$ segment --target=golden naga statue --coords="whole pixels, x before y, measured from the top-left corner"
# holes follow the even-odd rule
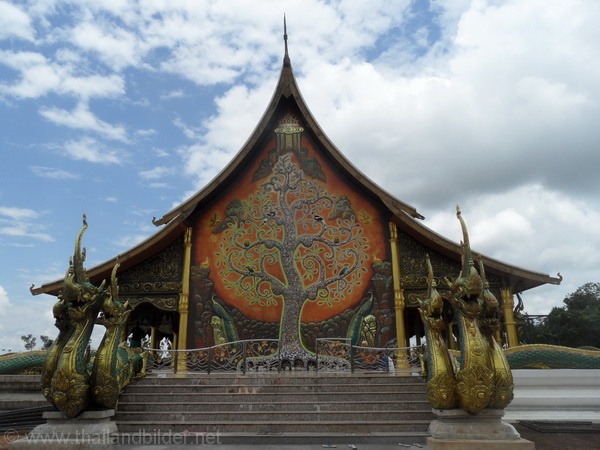
[[[110,295],[106,296],[102,306],[99,322],[107,328],[97,352],[94,362],[90,383],[93,398],[96,405],[112,409],[116,408],[119,396],[124,387],[128,385],[132,377],[138,378],[145,375],[147,354],[139,348],[134,349],[126,346],[125,337],[129,315],[132,311],[127,303],[123,303],[119,301],[116,273],[119,267],[118,263],[114,266],[111,276]]]
[[[87,222],[84,214],[83,225],[76,239],[75,250],[64,279],[64,287],[53,309],[56,326],[59,330],[59,334],[48,352],[42,371],[42,391],[45,397],[51,404],[70,418],[78,417],[88,406],[114,407],[121,388],[130,380],[124,383],[123,370],[133,372],[139,367],[143,374],[143,369],[135,358],[125,360],[130,369],[123,369],[123,360],[115,355],[116,349],[111,343],[121,338],[124,324],[129,313],[115,301],[116,286],[115,271],[113,271],[113,286],[109,289],[105,288],[105,281],[98,287],[91,283],[83,265],[86,255],[85,249],[81,249],[82,236],[87,228]],[[91,374],[88,366],[90,361],[87,349],[94,326],[101,310],[104,310],[104,318],[115,321],[115,326],[107,325],[108,331],[98,352],[99,358]],[[109,396],[103,395],[99,387],[107,385],[106,380],[111,378],[118,380],[114,392]],[[110,396],[110,401],[96,401]],[[117,362],[117,366],[107,361]],[[94,385],[96,392],[91,392]]]
[[[437,290],[432,267],[428,255],[426,260],[429,272],[427,298],[421,302],[419,310],[425,329],[427,342],[428,382],[428,398],[435,409],[453,409],[460,408],[475,415],[485,408],[504,409],[512,400],[514,386],[509,366],[502,350],[496,341],[494,336],[499,327],[498,316],[498,301],[490,291],[481,257],[479,261],[480,271],[475,268],[466,225],[457,206],[457,216],[461,224],[463,235],[462,271],[454,281],[446,279],[449,291],[442,296]],[[445,326],[442,316],[444,301],[448,302],[454,312],[454,320],[458,325],[460,355],[458,368],[454,370],[442,333]]]

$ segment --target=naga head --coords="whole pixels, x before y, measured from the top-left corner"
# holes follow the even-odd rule
[[[89,282],[89,278],[83,264],[86,258],[86,250],[81,248],[81,243],[83,235],[87,228],[86,214],[83,214],[83,225],[77,237],[75,245],[74,254],[70,259],[69,266],[64,279],[64,287],[61,296],[61,300],[71,308],[82,309],[79,313],[71,309],[69,312],[69,316],[74,319],[84,316],[87,309],[101,300],[105,294],[105,281],[99,286],[95,286]]]
[[[467,227],[461,213],[460,207],[457,206],[457,217],[460,222],[463,234],[461,262],[462,260],[462,268],[460,274],[455,281],[449,283],[450,291],[450,300],[458,306],[466,313],[472,315],[478,315],[481,309],[478,299],[483,289],[483,282],[480,275],[475,268],[470,246],[470,242]]]
[[[499,326],[497,314],[499,304],[497,299],[489,289],[489,281],[487,280],[483,261],[483,259],[480,255],[478,259],[480,269],[480,273],[483,281],[483,287],[480,299],[483,309],[480,319],[482,330],[487,334],[491,334],[498,330]]]
[[[429,256],[430,255],[426,254],[426,263],[428,268],[427,285],[428,285],[427,296],[426,300],[420,300],[419,311],[423,321],[429,326],[435,329],[441,329],[444,325],[442,314],[443,310],[443,299],[436,289],[437,285],[435,280],[433,271]]]
[[[121,265],[117,262],[113,268],[111,275],[110,287],[109,288],[110,295],[107,295],[103,302],[101,310],[102,314],[100,320],[106,327],[120,325],[126,322],[131,312],[128,303],[122,303],[119,299],[119,289],[116,274],[120,266]]]

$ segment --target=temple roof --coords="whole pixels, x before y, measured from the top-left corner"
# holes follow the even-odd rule
[[[393,220],[399,228],[427,246],[454,259],[460,260],[461,246],[445,238],[426,227],[421,220],[425,218],[413,207],[397,199],[373,182],[344,157],[326,135],[312,115],[301,94],[294,76],[288,52],[286,32],[284,35],[285,49],[281,73],[272,98],[260,121],[246,142],[232,160],[208,185],[182,203],[159,218],[152,219],[155,226],[164,226],[158,232],[133,248],[87,271],[91,282],[98,282],[110,276],[110,272],[118,259],[122,271],[133,266],[166,247],[183,234],[187,226],[186,219],[199,207],[215,198],[222,186],[231,183],[254,156],[253,150],[268,137],[274,127],[278,112],[291,109],[297,111],[311,136],[319,144],[330,161],[369,196],[382,202],[389,210]],[[505,276],[521,291],[545,284],[559,284],[561,279],[519,268],[484,256],[487,269],[491,272]],[[57,295],[62,286],[63,280],[58,280],[30,290],[34,295],[45,293]]]

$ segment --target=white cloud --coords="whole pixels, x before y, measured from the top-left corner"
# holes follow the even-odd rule
[[[9,207],[0,206],[0,234],[8,238],[10,243],[23,244],[23,240],[15,241],[9,238],[30,238],[41,241],[49,242],[54,241],[53,237],[43,231],[46,227],[39,221],[40,213],[27,208]]]
[[[105,22],[100,25],[94,23],[86,22],[78,25],[72,30],[73,43],[85,50],[96,52],[101,60],[105,62],[108,66],[116,70],[120,70],[128,66],[135,65],[139,62],[140,55],[137,48],[137,38],[135,34],[111,24]]]
[[[61,91],[65,93],[70,94],[83,99],[96,98],[111,98],[125,93],[124,81],[122,77],[114,74],[113,75],[105,76],[96,75],[76,77],[72,76],[65,77],[61,85]]]
[[[5,216],[12,220],[33,220],[38,218],[39,214],[35,211],[30,209],[14,207],[4,207],[0,206],[0,216]]]
[[[61,150],[68,156],[76,160],[82,160],[94,163],[109,164],[122,164],[122,159],[116,150],[105,149],[99,142],[94,139],[88,137],[84,137],[78,140],[72,140],[65,143]]]
[[[22,98],[34,98],[45,95],[50,91],[58,90],[62,76],[60,68],[50,65],[47,60],[42,54],[31,52],[18,52],[0,51],[0,62],[20,72],[21,78],[18,82],[12,85],[0,84],[0,92]]]
[[[93,131],[106,138],[123,142],[129,142],[125,128],[121,126],[115,126],[101,120],[93,113],[89,109],[87,104],[80,102],[72,112],[57,108],[41,108],[39,112],[43,117],[55,124],[88,131]]]
[[[160,95],[160,98],[165,100],[179,98],[183,98],[185,95],[183,91],[184,90],[178,89],[177,90],[171,91],[167,93],[163,94]]]
[[[48,167],[38,166],[31,166],[30,168],[33,173],[41,177],[53,179],[79,179],[81,176],[65,170]]]
[[[135,131],[135,135],[137,136],[144,137],[149,137],[157,134],[157,131],[153,129],[149,128],[151,129],[139,129]]]
[[[138,174],[142,179],[147,180],[154,180],[159,179],[172,174],[173,172],[173,168],[160,166],[147,170],[138,172]]]
[[[40,53],[25,51],[18,52],[0,51],[0,63],[12,68],[19,73],[20,78],[12,84],[0,83],[0,93],[20,98],[38,98],[53,92],[78,97],[85,100],[92,98],[112,97],[124,93],[124,81],[119,75],[114,74],[106,76],[102,75],[78,75],[77,73],[81,68],[82,63],[70,52],[58,52],[58,56],[63,61],[52,61]]]
[[[1,286],[0,287],[0,316],[4,316],[8,315],[9,312],[10,314],[11,305],[8,294],[5,289]]]
[[[24,39],[30,41],[34,41],[34,32],[31,24],[31,20],[27,13],[14,5],[4,1],[0,1],[0,39],[12,38],[13,37]]]

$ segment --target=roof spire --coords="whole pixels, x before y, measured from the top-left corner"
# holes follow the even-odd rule
[[[283,34],[285,49],[284,58],[283,63],[284,61],[284,66],[290,66],[290,60],[288,52],[288,47],[287,40],[288,38],[287,33],[286,16],[284,12],[284,36]]]

